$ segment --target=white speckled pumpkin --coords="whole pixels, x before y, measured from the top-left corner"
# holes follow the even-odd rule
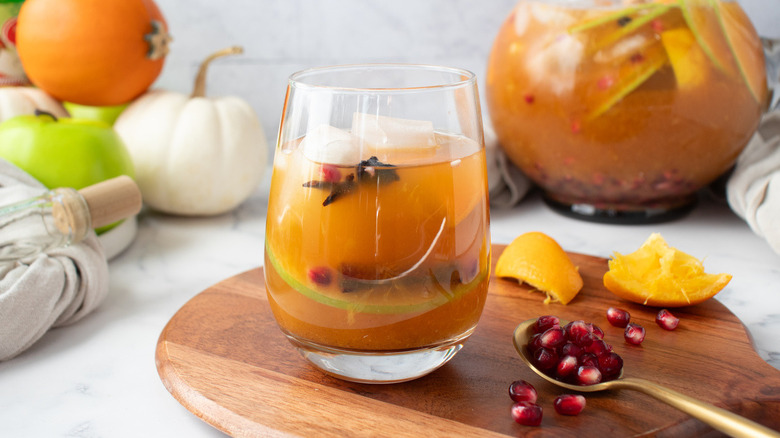
[[[268,147],[264,132],[256,114],[247,102],[235,96],[215,98],[205,98],[205,74],[208,64],[217,57],[242,52],[241,47],[233,47],[213,54],[202,63],[192,96],[166,90],[152,90],[133,101],[117,120],[114,127],[125,142],[136,167],[136,179],[146,204],[153,209],[177,215],[216,215],[232,210],[249,197],[256,188],[266,170]]]
[[[43,91],[35,87],[21,86],[8,86],[6,87],[0,87],[0,122],[21,115],[29,115],[34,114],[36,109],[50,113],[59,118],[69,116],[61,103]]]

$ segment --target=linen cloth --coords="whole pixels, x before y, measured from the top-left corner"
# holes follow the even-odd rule
[[[12,358],[23,352],[37,341],[51,328],[72,324],[91,312],[104,300],[108,290],[108,264],[102,246],[94,232],[90,232],[87,238],[80,243],[66,247],[60,247],[12,262],[0,265],[0,361]],[[38,181],[5,160],[0,159],[0,205],[7,205],[43,194],[46,190]],[[32,216],[28,220],[37,220]]]
[[[727,201],[734,212],[746,221],[754,232],[765,239],[776,253],[780,254],[780,110],[775,110],[764,117],[757,131],[739,157],[735,168],[726,185]]]

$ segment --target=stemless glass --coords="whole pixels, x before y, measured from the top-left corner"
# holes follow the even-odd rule
[[[475,76],[467,71],[439,66],[370,64],[313,68],[290,76],[276,148],[267,217],[264,268],[268,300],[279,327],[307,360],[326,373],[351,381],[385,383],[406,381],[428,374],[452,358],[474,330],[482,312],[488,289],[490,250],[487,180],[481,116]]]

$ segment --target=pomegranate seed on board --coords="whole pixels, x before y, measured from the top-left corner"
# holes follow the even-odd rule
[[[624,335],[625,340],[629,343],[636,345],[640,345],[643,341],[645,337],[645,329],[640,325],[633,323],[629,323],[626,327]]]
[[[511,399],[516,402],[526,402],[535,403],[538,397],[537,392],[531,384],[523,380],[516,380],[510,385],[508,391]]]
[[[630,320],[630,313],[625,310],[613,307],[609,307],[606,312],[606,316],[609,323],[614,326],[624,328],[626,327]]]
[[[542,409],[538,404],[527,402],[516,402],[511,408],[511,414],[513,418],[517,423],[528,426],[540,426],[542,419]]]
[[[666,309],[663,309],[658,312],[655,320],[658,325],[662,328],[666,330],[672,330],[676,329],[678,325],[680,320],[671,313]]]
[[[577,394],[564,394],[557,397],[554,401],[554,408],[557,413],[564,415],[578,415],[584,408],[586,404],[586,401],[584,396]]]

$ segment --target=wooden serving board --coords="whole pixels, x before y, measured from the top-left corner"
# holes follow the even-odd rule
[[[543,304],[544,295],[514,281],[492,278],[485,310],[476,331],[452,361],[429,375],[410,382],[388,385],[348,383],[321,373],[298,354],[276,326],[266,299],[262,269],[254,269],[220,282],[195,296],[174,315],[160,335],[156,352],[157,370],[166,388],[186,408],[215,428],[234,436],[291,436],[344,437],[353,436],[426,437],[574,436],[718,436],[709,427],[645,395],[627,390],[586,394],[587,406],[579,416],[569,417],[556,414],[551,403],[563,391],[532,373],[519,359],[512,344],[513,329],[524,320],[551,313],[568,320],[585,319],[603,327],[607,340],[624,359],[626,376],[643,377],[684,393],[726,408],[780,431],[780,372],[758,357],[741,322],[715,299],[673,312],[682,319],[678,328],[670,333],[654,324],[655,309],[622,301],[604,289],[601,279],[608,266],[605,259],[573,253],[571,257],[584,277],[584,288],[569,305]],[[535,385],[545,414],[541,428],[517,425],[510,416],[511,401],[506,391],[511,382],[522,378]],[[624,342],[621,329],[609,325],[605,316],[606,308],[617,305],[631,312],[632,319],[647,328],[646,341],[639,347]],[[505,247],[493,245],[493,262]]]

